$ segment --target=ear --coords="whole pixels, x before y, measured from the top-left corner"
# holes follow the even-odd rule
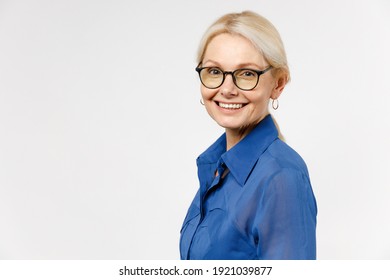
[[[287,83],[287,76],[285,75],[279,75],[279,76],[275,81],[275,85],[272,91],[271,96],[272,99],[278,99],[282,92],[283,92],[284,88]]]

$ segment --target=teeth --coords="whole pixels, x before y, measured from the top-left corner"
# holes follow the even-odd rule
[[[230,109],[238,109],[243,107],[243,104],[227,104],[219,102],[219,106],[223,108]]]

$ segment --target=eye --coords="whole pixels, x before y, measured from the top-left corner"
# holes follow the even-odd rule
[[[254,72],[250,71],[246,71],[245,73],[244,71],[244,75],[249,77],[250,76],[255,76]]]
[[[213,67],[211,67],[207,69],[207,73],[210,75],[219,75],[223,74],[222,70],[218,69],[220,68]]]
[[[239,75],[237,76],[250,78],[252,77],[256,77],[257,74],[254,71],[246,69],[244,69],[240,71],[236,74]]]

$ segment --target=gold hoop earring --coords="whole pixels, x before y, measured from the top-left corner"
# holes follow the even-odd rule
[[[201,105],[205,106],[204,105],[204,102],[202,98],[200,100]]]
[[[273,99],[272,102],[272,107],[275,111],[276,110],[279,108],[279,103],[278,99]],[[275,103],[276,100],[276,105]]]

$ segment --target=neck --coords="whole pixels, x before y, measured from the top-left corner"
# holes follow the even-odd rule
[[[256,125],[253,125],[245,127],[238,129],[232,129],[226,128],[226,136],[227,150],[231,149],[234,146],[249,134],[255,126]]]
[[[256,122],[246,126],[234,129],[228,128],[225,129],[226,133],[226,145],[227,145],[226,149],[227,151],[233,147],[250,133],[256,126],[260,121],[264,119],[266,115]]]

